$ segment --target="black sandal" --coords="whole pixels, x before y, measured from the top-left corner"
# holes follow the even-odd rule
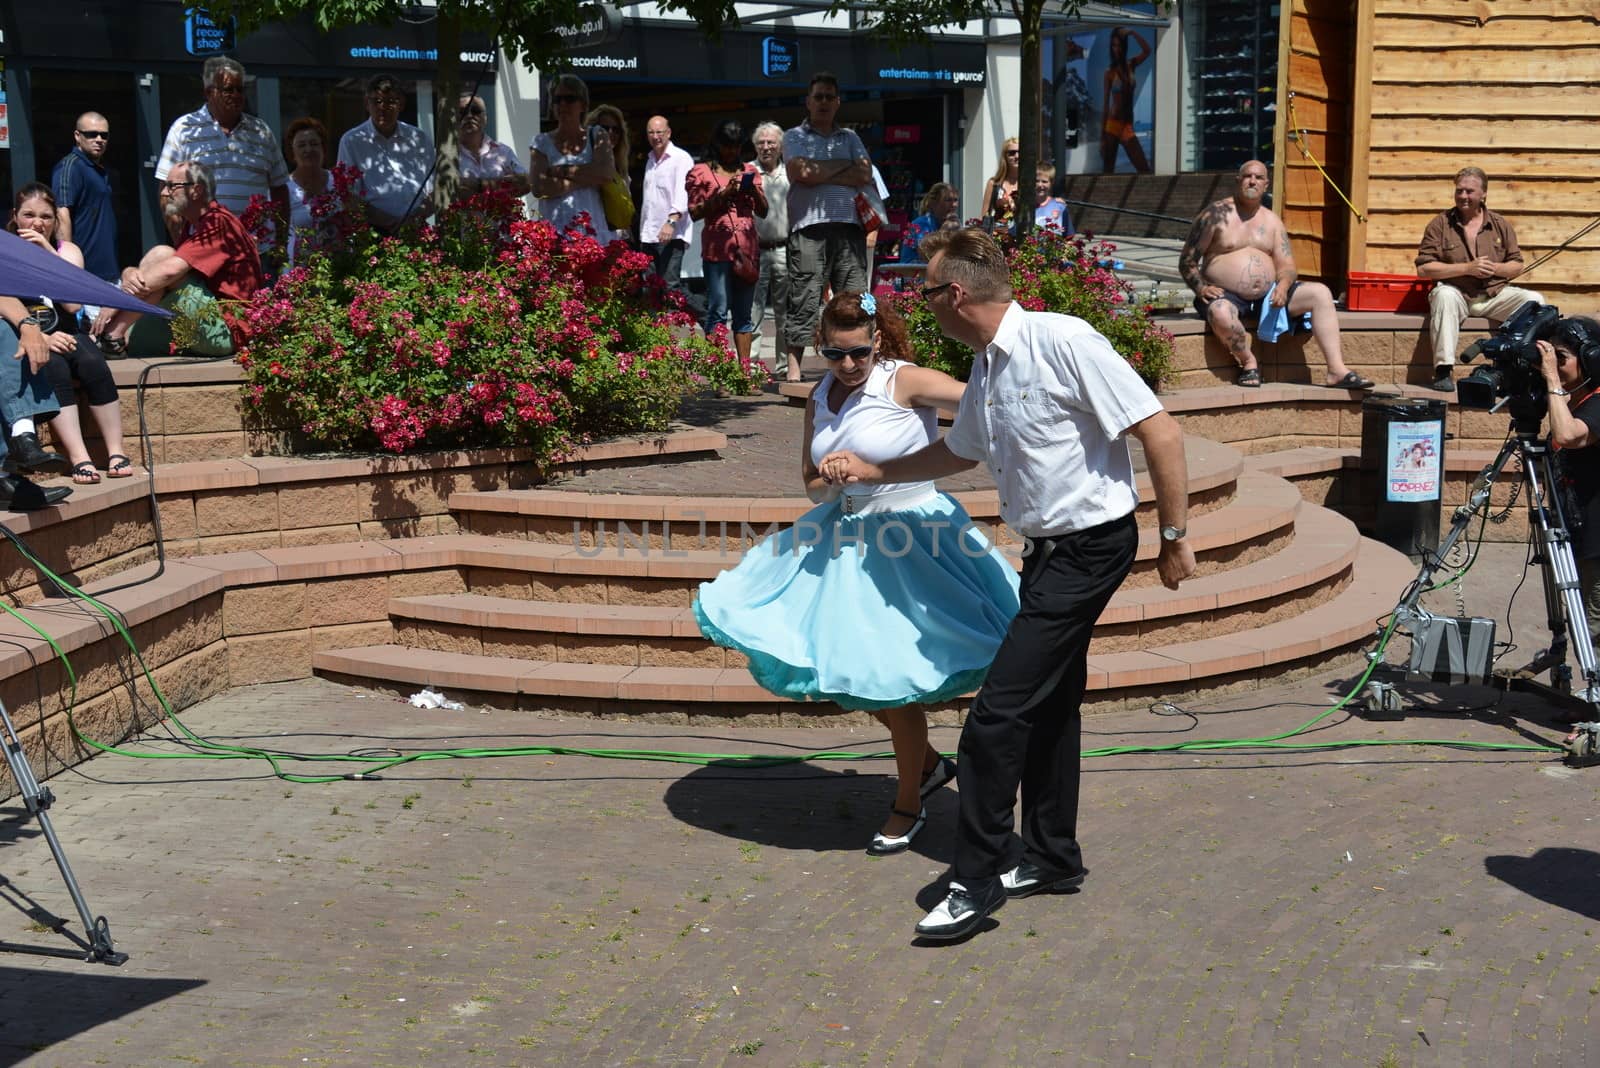
[[[107,477],[116,479],[132,477],[133,469],[130,457],[124,454],[118,453],[109,455],[106,471]]]
[[[85,461],[72,466],[70,474],[74,483],[80,485],[94,485],[100,483],[101,477],[91,461]]]
[[[125,355],[127,351],[127,343],[126,338],[107,334],[94,339],[97,346],[104,354],[111,356],[118,356]]]

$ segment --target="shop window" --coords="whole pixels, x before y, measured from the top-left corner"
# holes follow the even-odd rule
[[[1260,0],[1184,0],[1181,13],[1189,75],[1184,142],[1185,169],[1203,171],[1231,171],[1252,157],[1273,166],[1273,142],[1278,74],[1279,3]]]
[[[49,184],[54,167],[75,145],[73,133],[78,115],[91,110],[106,116],[112,136],[105,158],[106,169],[112,174],[118,227],[118,263],[135,264],[143,251],[140,227],[140,183],[153,172],[142,167],[136,138],[138,90],[134,73],[80,70],[57,70],[35,67],[30,73],[36,179]]]

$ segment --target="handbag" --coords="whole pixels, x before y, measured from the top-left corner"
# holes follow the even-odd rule
[[[887,212],[874,184],[869,183],[856,194],[854,202],[858,222],[867,233],[872,233],[885,223],[887,216]]]
[[[753,257],[745,241],[736,239],[731,246],[731,269],[735,278],[748,285],[755,285],[759,279],[759,254]]]
[[[600,194],[607,224],[613,229],[626,229],[631,226],[635,208],[626,177],[618,173],[612,180],[600,188]]]

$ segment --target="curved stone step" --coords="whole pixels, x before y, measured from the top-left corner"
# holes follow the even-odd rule
[[[1092,654],[1089,659],[1089,689],[1096,700],[1136,695],[1153,686],[1172,696],[1193,687],[1259,682],[1305,663],[1320,663],[1321,659],[1374,636],[1378,619],[1392,608],[1414,571],[1407,557],[1378,543],[1363,540],[1355,566],[1356,582],[1314,612],[1227,635],[1165,645],[1158,649]],[[430,686],[531,699],[524,703],[542,708],[569,699],[642,703],[634,712],[649,712],[647,705],[665,703],[730,703],[794,709],[794,702],[777,701],[758,687],[743,668],[571,663],[420,649],[399,645],[378,645],[316,652],[312,664],[318,672],[404,686]],[[599,711],[630,711],[603,707]]]
[[[512,537],[465,536],[456,561],[460,566],[532,576],[530,597],[557,600],[585,600],[599,603],[688,604],[688,584],[708,580],[737,563],[747,547],[766,531],[751,531],[738,548],[679,548],[652,534],[653,543],[636,534],[607,545],[584,544],[580,538],[564,541],[522,540]],[[1203,576],[1244,566],[1280,551],[1291,541],[1302,500],[1294,487],[1283,479],[1248,473],[1239,479],[1242,497],[1226,507],[1192,517],[1188,532]],[[1159,535],[1155,529],[1141,527],[1135,566],[1126,587],[1154,586],[1160,583],[1153,566],[1159,550]],[[489,582],[468,572],[469,585],[484,593]],[[1002,549],[1014,556],[1021,548],[1000,538]]]
[[[1238,567],[1195,577],[1175,592],[1157,585],[1121,588],[1096,623],[1096,647],[1113,648],[1157,640],[1177,640],[1184,631],[1203,630],[1212,636],[1261,624],[1262,618],[1310,611],[1333,594],[1357,554],[1360,538],[1352,523],[1325,509],[1304,508],[1296,519],[1294,539],[1284,550]],[[440,642],[417,639],[430,648],[471,648],[475,641],[505,643],[510,639],[498,631],[542,636],[546,642],[561,645],[560,635],[627,639],[645,644],[675,639],[699,639],[700,635],[687,603],[694,593],[690,585],[680,605],[601,604],[485,594],[474,592],[395,598],[388,606],[396,624],[436,625],[442,637]]]
[[[608,492],[576,492],[546,488],[455,492],[448,501],[464,530],[487,535],[612,545],[621,539],[680,548],[722,548],[746,544],[769,528],[791,523],[814,505],[803,496],[740,496],[723,483],[708,492],[690,496]],[[1191,513],[1196,516],[1228,506],[1236,497],[1236,484],[1244,469],[1244,457],[1235,448],[1196,438],[1186,442]],[[999,501],[993,486],[977,489],[953,489],[950,494],[976,519],[987,524],[998,523]],[[1146,525],[1154,524],[1153,493],[1147,473],[1139,472],[1140,518]]]

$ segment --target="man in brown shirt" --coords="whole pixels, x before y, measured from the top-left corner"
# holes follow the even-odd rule
[[[1511,222],[1486,207],[1487,176],[1482,169],[1469,165],[1455,175],[1455,207],[1436,216],[1426,227],[1415,262],[1420,276],[1437,282],[1430,294],[1429,330],[1433,346],[1436,378],[1431,387],[1441,392],[1455,392],[1452,371],[1457,356],[1460,325],[1468,316],[1480,316],[1503,322],[1527,301],[1544,304],[1541,294],[1506,284],[1523,271],[1523,258]]]

